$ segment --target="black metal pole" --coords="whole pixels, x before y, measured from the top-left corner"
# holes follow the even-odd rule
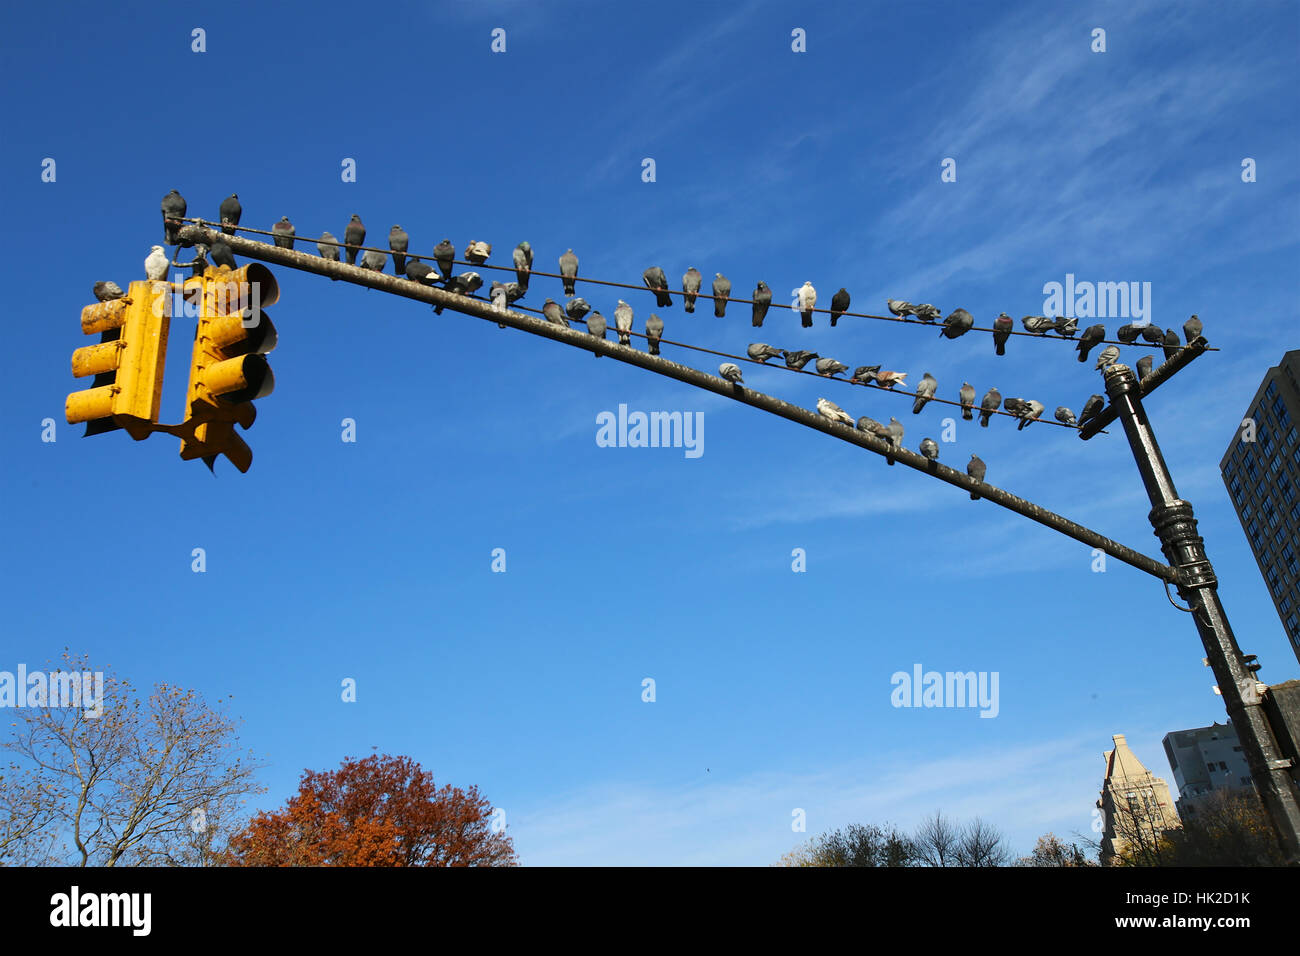
[[[1179,571],[1178,592],[1191,608],[1206,654],[1249,765],[1254,782],[1289,863],[1300,863],[1300,794],[1289,771],[1292,763],[1282,755],[1256,689],[1256,677],[1238,647],[1217,592],[1217,579],[1199,535],[1191,504],[1179,497],[1144,410],[1138,380],[1130,368],[1119,363],[1106,370],[1105,385],[1117,418],[1121,421],[1152,504],[1150,519],[1168,563]]]

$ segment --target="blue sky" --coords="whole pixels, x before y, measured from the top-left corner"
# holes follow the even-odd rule
[[[259,403],[250,473],[180,461],[174,438],[87,437],[62,420],[80,314],[95,279],[143,279],[142,259],[161,237],[158,200],[175,186],[202,217],[238,191],[247,225],[265,228],[285,214],[310,238],[360,213],[375,245],[399,222],[425,255],[441,238],[490,240],[498,264],[525,238],[546,270],[572,246],[586,275],[636,283],[646,266],[727,274],[740,296],[765,279],[779,303],[807,279],[828,299],[843,284],[858,311],[879,313],[887,296],[969,309],[979,321],[1042,312],[1045,282],[1150,281],[1154,322],[1177,328],[1195,311],[1215,346],[1147,405],[1180,493],[1194,503],[1239,641],[1275,683],[1298,669],[1216,467],[1263,373],[1295,344],[1299,170],[1295,4],[755,4],[390,4],[383,7],[222,4],[221,14],[164,4],[6,6],[2,20],[8,279],[12,353],[3,381],[4,670],[81,650],[141,686],[164,680],[232,701],[246,743],[266,759],[264,808],[281,804],[303,771],[378,750],[412,755],[442,783],[476,784],[502,809],[524,864],[770,864],[810,834],[852,822],[914,823],[933,810],[997,824],[1020,853],[1045,831],[1087,833],[1111,734],[1123,733],[1148,768],[1170,778],[1160,737],[1225,716],[1191,621],[1169,605],[1158,582],[1113,560],[1097,574],[1087,547],[827,436],[632,367],[472,318],[278,267],[276,392]],[[746,306],[660,310],[666,337],[734,353],[756,340],[935,377],[945,398],[963,381],[1078,409],[1101,379],[1063,343],[1015,338],[1000,359],[983,333],[948,342],[929,330],[851,318],[805,330],[788,310],[752,331]],[[1087,443],[1054,426],[1016,431],[1005,418],[986,430],[962,422],[940,459],[960,467],[974,451],[989,464],[987,480],[1158,556],[1132,455],[1118,430]],[[950,413],[934,405],[914,417],[905,397],[746,366],[747,384],[811,408],[823,394],[856,415],[903,419],[911,449]],[[892,673],[924,669],[999,672],[1000,713],[891,707]],[[596,446],[596,416],[619,407],[704,413],[704,453]],[[174,324],[162,417],[181,418],[190,335]],[[558,280],[536,279],[524,305],[562,297]],[[715,372],[710,356],[664,347],[666,356]],[[610,317],[618,291],[579,286]],[[340,680],[357,679],[358,702],[340,702]],[[653,298],[632,292],[639,330]],[[41,442],[42,419],[58,421],[57,442]],[[506,549],[507,573],[491,572],[492,549]],[[194,27],[206,29],[206,53],[190,52]],[[191,572],[193,548],[206,549],[207,572]],[[356,420],[357,442],[341,442],[342,419]],[[957,181],[940,182],[943,159],[956,159]],[[791,832],[794,809],[807,811],[807,834]],[[506,52],[490,52],[495,27],[506,30]],[[1090,51],[1095,27],[1106,29],[1106,52]],[[791,51],[793,29],[806,30],[807,52]]]

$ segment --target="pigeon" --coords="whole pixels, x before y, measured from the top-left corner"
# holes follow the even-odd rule
[[[620,298],[614,311],[614,318],[620,344],[625,345],[630,345],[630,331],[633,325],[634,312],[630,305]]]
[[[912,409],[914,414],[918,414],[933,397],[937,388],[937,380],[932,377],[929,372],[925,372],[921,381],[916,385],[916,396]]]
[[[1122,326],[1117,330],[1116,337],[1122,343],[1128,345],[1134,344],[1140,336],[1140,329],[1130,323]]]
[[[406,264],[405,274],[408,279],[423,284],[432,284],[431,275],[434,275],[434,268],[424,263],[414,259]]]
[[[122,298],[126,295],[123,291],[114,281],[109,280],[105,281],[95,282],[93,286],[93,293],[99,302],[105,302]]]
[[[1068,318],[1061,316],[1057,316],[1054,322],[1054,326],[1057,333],[1067,338],[1073,338],[1077,331],[1077,318],[1073,317]]]
[[[210,250],[212,263],[216,266],[234,269],[238,267],[235,258],[231,249],[226,242],[218,240],[214,242]]]
[[[996,354],[1000,356],[1005,355],[1005,345],[1008,340],[1014,325],[1013,319],[1004,312],[993,322],[994,329],[993,338]]]
[[[169,271],[170,261],[162,245],[154,245],[144,263],[147,279],[156,281],[165,280]]]
[[[223,233],[230,235],[235,235],[234,226],[238,225],[242,214],[242,208],[238,200],[237,194],[233,193],[221,202],[219,210]]]
[[[1203,324],[1197,315],[1193,314],[1183,325],[1183,330],[1186,343],[1191,345],[1191,342],[1202,334],[1203,330]]]
[[[587,325],[589,334],[604,340],[606,336],[607,323],[602,314],[598,311],[592,311],[587,317]],[[597,358],[601,357],[600,352],[594,352]]]
[[[381,273],[383,272],[387,261],[387,256],[383,253],[376,250],[367,250],[362,256],[360,264],[360,268]]]
[[[449,239],[444,238],[435,248],[433,252],[434,259],[438,266],[444,280],[450,279],[455,256],[454,246]]]
[[[668,291],[668,283],[663,269],[658,266],[653,266],[646,269],[643,273],[643,280],[647,287],[654,291],[656,296],[656,306],[666,308],[671,306],[671,297]]]
[[[966,471],[968,475],[975,480],[982,483],[984,480],[987,468],[986,463],[976,455],[972,454],[967,466]],[[977,492],[971,491],[970,496],[971,500],[979,500],[980,496]]]
[[[1034,421],[1038,420],[1044,410],[1044,405],[1036,400],[1030,400],[1024,403],[1020,413],[1021,421],[1018,426],[1018,430],[1022,430]]]
[[[530,243],[526,240],[519,243],[513,251],[512,258],[516,274],[516,280],[521,289],[526,291],[530,282],[531,267],[533,260],[533,253]]]
[[[294,245],[295,228],[286,215],[272,226],[273,239],[275,247],[292,250]]]
[[[857,424],[858,429],[883,439],[888,440],[889,436],[888,427],[867,416],[863,416],[858,419]]]
[[[794,351],[783,351],[783,357],[787,368],[793,369],[802,370],[807,363],[819,357],[817,353],[804,350],[798,350]]]
[[[695,309],[695,302],[702,283],[702,274],[692,265],[682,277],[682,286],[684,305],[684,310],[689,313],[693,313]]]
[[[935,461],[939,456],[939,448],[936,442],[932,439],[927,437],[920,444],[920,450],[922,455],[930,461]]]
[[[1118,361],[1120,354],[1119,346],[1109,345],[1099,353],[1096,361],[1095,368],[1099,370],[1104,369]]]
[[[747,349],[747,353],[750,358],[765,364],[770,359],[782,356],[782,350],[773,347],[765,343],[751,343]]]
[[[179,239],[177,234],[183,223],[177,222],[171,222],[167,220],[178,220],[185,217],[187,209],[187,203],[177,190],[173,189],[161,200],[161,211],[164,221],[165,245],[179,245]]]
[[[759,281],[753,294],[752,315],[752,327],[761,327],[770,306],[772,295],[771,290],[765,282]]]
[[[891,416],[889,425],[887,426],[888,436],[888,440],[894,449],[901,448],[904,435],[904,426],[895,418]],[[887,461],[890,466],[894,465],[894,460],[891,456]]]
[[[817,298],[817,293],[810,281],[806,281],[797,293],[799,309],[802,317],[802,326],[806,328],[813,326],[812,317]]]
[[[568,249],[558,260],[565,294],[572,297],[575,293],[575,280],[578,269],[579,261],[572,249]]]
[[[1024,316],[1022,319],[1022,324],[1026,331],[1034,334],[1043,335],[1048,331],[1053,329],[1055,325],[1054,320],[1040,315],[1035,316]]]
[[[577,322],[581,321],[591,310],[587,302],[582,297],[576,297],[569,300],[565,306],[565,312],[570,320]]]
[[[855,424],[854,420],[838,405],[824,398],[818,398],[817,405],[818,413],[832,422],[845,424],[852,428]]]
[[[848,366],[843,364],[832,358],[819,358],[816,362],[816,369],[819,374],[829,377],[833,377],[837,374],[848,370]]]
[[[969,382],[964,382],[959,391],[959,396],[962,412],[962,418],[965,420],[972,420],[974,403],[976,393],[974,388]]]
[[[1150,344],[1157,345],[1163,344],[1164,340],[1164,331],[1152,323],[1149,323],[1141,329],[1141,335],[1144,341]]]
[[[850,294],[842,286],[833,296],[831,302],[831,310],[830,323],[832,327],[836,327],[839,316],[850,308]]]
[[[1055,411],[1054,416],[1057,421],[1069,426],[1073,426],[1077,424],[1077,420],[1075,415],[1072,410],[1064,406],[1058,406]]]
[[[648,344],[648,352],[652,355],[660,355],[660,341],[664,325],[663,321],[655,313],[651,313],[646,321],[646,332]]]
[[[543,316],[552,324],[568,328],[568,322],[565,320],[563,311],[559,305],[551,298],[547,298],[544,303],[542,309]]]
[[[989,421],[992,414],[998,410],[1002,402],[1002,397],[995,385],[986,393],[981,402],[980,423],[981,427],[988,427]]]
[[[468,271],[455,278],[457,281],[457,290],[459,294],[468,295],[478,290],[482,285],[482,277],[476,272]],[[377,271],[382,271],[382,266]],[[382,257],[382,253],[377,254]]]
[[[317,245],[319,255],[324,259],[336,262],[339,262],[339,249],[336,237],[328,231],[322,233],[320,240]]]
[[[1009,413],[1018,417],[1024,413],[1028,408],[1028,402],[1022,399],[1014,397],[1007,397],[1003,403],[1003,409]]]
[[[732,288],[730,281],[720,273],[715,273],[715,278],[712,283],[712,288],[714,299],[715,317],[724,317],[727,301]]]
[[[927,324],[931,324],[938,320],[941,315],[941,311],[932,304],[922,304],[913,307],[912,314]]]
[[[409,243],[409,235],[398,225],[394,225],[390,230],[388,241],[392,256],[396,275],[405,274],[406,254]]]
[[[905,379],[908,373],[888,370],[876,372],[874,377],[877,384],[886,388],[892,389],[895,385],[906,385]]]
[[[364,243],[366,235],[366,230],[359,216],[353,213],[349,222],[345,228],[344,239],[346,246],[346,256],[348,264],[355,265],[358,252],[358,247]]]
[[[1151,355],[1147,355],[1140,358],[1137,363],[1137,371],[1139,380],[1143,379],[1151,373],[1154,357]]]
[[[467,246],[464,255],[464,259],[473,264],[481,264],[487,261],[491,252],[491,245],[486,242],[478,240],[471,240]]]
[[[1079,421],[1081,425],[1085,425],[1103,411],[1104,405],[1104,400],[1102,395],[1096,394],[1092,394],[1084,404],[1079,417]]]
[[[1086,361],[1090,350],[1105,338],[1105,330],[1103,325],[1098,324],[1087,327],[1082,334],[1076,347],[1079,353],[1078,361],[1082,363]]]
[[[719,367],[719,376],[734,384],[743,384],[742,372],[738,366],[732,363],[722,363]]]
[[[973,325],[974,320],[972,314],[961,308],[957,308],[944,319],[941,335],[950,339],[955,339],[966,333]]]
[[[902,317],[907,316],[912,314],[914,308],[911,303],[904,300],[887,299],[887,308],[893,315]]]
[[[1172,328],[1166,331],[1163,342],[1163,348],[1165,359],[1168,360],[1174,358],[1179,352],[1181,348],[1181,343],[1177,334]]]
[[[853,382],[866,385],[874,381],[876,374],[880,371],[881,365],[860,366],[855,369],[850,380]]]

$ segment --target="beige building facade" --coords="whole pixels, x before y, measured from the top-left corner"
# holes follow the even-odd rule
[[[1101,810],[1103,825],[1100,860],[1103,865],[1115,864],[1126,852],[1138,853],[1155,848],[1164,832],[1181,826],[1167,783],[1149,771],[1127,744],[1125,735],[1117,734],[1112,737],[1114,748],[1103,753],[1106,766],[1105,776],[1097,806]]]

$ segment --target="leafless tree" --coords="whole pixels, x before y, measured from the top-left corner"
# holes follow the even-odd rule
[[[919,825],[913,838],[917,856],[923,865],[934,867],[958,866],[957,857],[960,834],[955,825],[937,810],[932,816],[926,819]]]
[[[963,828],[957,840],[955,850],[955,865],[963,867],[996,867],[1008,865],[1011,859],[1010,851],[1005,845],[999,830],[977,817]]]

